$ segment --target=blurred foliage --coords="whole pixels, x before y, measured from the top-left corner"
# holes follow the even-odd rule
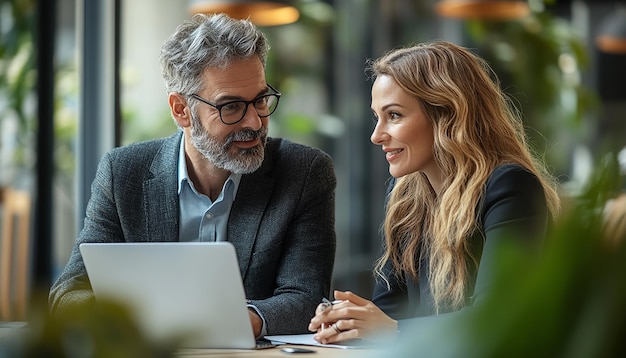
[[[626,357],[626,347],[623,343],[623,335],[626,330],[626,281],[623,276],[626,271],[626,232],[607,231],[605,209],[607,203],[623,191],[623,180],[615,156],[609,155],[599,165],[582,195],[574,200],[555,224],[548,236],[545,249],[539,257],[526,255],[519,247],[505,246],[500,253],[495,289],[485,301],[461,314],[433,320],[425,330],[415,326],[416,331],[409,334],[411,341],[402,341],[395,356],[411,357],[417,352],[429,357],[551,357]],[[626,220],[626,212],[621,212],[618,220]]]
[[[19,171],[31,169],[35,162],[36,106],[36,90],[37,74],[36,63],[35,20],[36,16],[35,0],[0,0],[0,128],[4,121],[16,120],[14,143],[2,143],[0,138],[0,145],[8,146],[13,153],[12,162],[7,164],[15,168],[2,167],[4,172],[10,169]],[[66,180],[71,180],[75,166],[75,139],[77,124],[78,96],[78,74],[73,63],[56,63],[55,76],[54,124],[55,158],[56,173]]]
[[[570,22],[556,16],[545,7],[554,1],[530,0],[531,14],[523,19],[512,21],[497,21],[475,20],[468,21],[468,34],[480,49],[480,55],[488,61],[500,78],[505,91],[512,97],[523,116],[531,144],[538,153],[545,153],[548,163],[560,173],[568,172],[569,156],[572,142],[586,142],[590,133],[584,125],[585,120],[599,103],[596,94],[584,85],[582,79],[582,71],[589,65],[588,50],[581,36]]]
[[[121,127],[122,136],[121,145],[126,145],[132,143],[154,139],[171,135],[177,128],[173,120],[169,111],[165,111],[160,115],[156,117],[151,121],[145,121],[138,113],[137,108],[130,104],[125,104],[122,108],[122,129]]]
[[[55,166],[57,176],[67,181],[71,181],[75,172],[76,162],[76,140],[78,121],[79,82],[77,70],[73,64],[64,64],[63,67],[59,67],[55,72],[54,130]]]
[[[266,70],[268,81],[283,93],[278,110],[271,117],[270,127],[271,135],[277,137],[284,137],[307,144],[323,147],[323,138],[342,136],[343,127],[339,120],[329,115],[329,105],[327,95],[327,84],[328,74],[332,66],[327,49],[331,46],[330,41],[336,14],[332,6],[325,1],[317,0],[299,0],[294,2],[300,13],[299,21],[291,24],[271,27],[263,27],[262,31],[266,34],[272,47],[268,54]]]
[[[5,120],[11,119],[17,121],[17,132],[23,134],[16,138],[14,161],[20,164],[29,163],[28,152],[25,148],[27,143],[31,142],[34,129],[33,98],[36,79],[34,43],[34,0],[0,0],[0,128]]]
[[[173,357],[175,351],[179,346],[176,336],[169,340],[158,342],[148,339],[140,329],[131,313],[126,306],[114,301],[101,301],[74,305],[53,316],[49,315],[43,299],[41,310],[30,309],[39,312],[29,320],[29,326],[16,330],[11,345],[4,346],[0,345],[0,356],[15,358],[55,357],[62,358],[66,357],[105,358],[113,357],[120,358],[148,358]]]
[[[7,107],[2,111],[13,111],[23,129],[28,125],[27,114],[24,107],[28,94],[32,92],[35,82],[35,58],[33,46],[34,18],[34,5],[32,0],[0,0],[0,92],[7,102]],[[2,117],[6,116],[4,112]]]

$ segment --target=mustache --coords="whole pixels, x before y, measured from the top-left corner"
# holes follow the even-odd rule
[[[263,143],[267,134],[267,127],[262,127],[257,131],[250,129],[245,129],[231,134],[225,139],[224,147],[229,147],[233,142],[240,141],[249,141],[257,139],[261,139]]]

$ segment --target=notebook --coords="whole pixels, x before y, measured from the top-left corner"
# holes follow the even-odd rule
[[[254,337],[246,303],[244,290],[234,247],[228,242],[195,243],[171,242],[148,243],[82,243],[80,249],[96,300],[106,299],[120,301],[129,307],[140,327],[149,338],[158,341],[175,337],[185,337],[181,343],[183,348],[226,348],[249,349],[258,348]]]

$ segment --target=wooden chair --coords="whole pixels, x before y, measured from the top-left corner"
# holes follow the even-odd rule
[[[0,243],[0,321],[26,321],[30,281],[30,254],[31,240],[30,236],[31,196],[29,192],[7,188],[0,188],[0,210],[2,217]]]

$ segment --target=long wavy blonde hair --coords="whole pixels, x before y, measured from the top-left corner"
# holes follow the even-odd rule
[[[534,173],[542,183],[550,212],[557,216],[560,204],[555,180],[527,146],[524,128],[517,112],[507,96],[501,91],[498,79],[486,61],[462,47],[447,42],[437,41],[394,50],[367,64],[373,78],[383,75],[391,76],[403,89],[421,102],[427,116],[433,122],[434,138],[433,154],[442,172],[444,180],[441,191],[436,194],[423,172],[415,172],[399,178],[388,199],[386,216],[383,228],[386,240],[384,253],[377,262],[375,272],[386,281],[382,268],[387,261],[391,260],[396,274],[406,272],[417,281],[419,269],[428,269],[431,290],[437,310],[444,306],[459,310],[465,303],[465,294],[469,279],[467,269],[471,259],[467,238],[479,229],[476,217],[477,206],[484,194],[484,184],[496,166],[506,163],[516,163]],[[419,255],[429,255],[429,268],[418,268]]]

